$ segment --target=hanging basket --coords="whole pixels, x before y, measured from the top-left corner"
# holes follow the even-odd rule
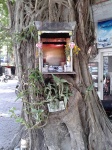
[[[61,111],[65,109],[65,106],[64,101],[59,101],[59,104],[58,105],[52,102],[51,102],[47,104],[49,112],[54,112]]]

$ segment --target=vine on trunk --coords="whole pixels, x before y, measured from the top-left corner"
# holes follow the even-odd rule
[[[58,109],[60,104],[60,100],[64,102],[64,107],[66,108],[69,98],[72,94],[70,88],[70,86],[73,86],[67,80],[59,78],[53,75],[51,76],[53,77],[44,79],[43,75],[40,72],[37,67],[37,69],[29,71],[31,72],[27,83],[23,83],[24,86],[27,86],[27,89],[23,90],[19,94],[17,99],[18,99],[22,98],[22,102],[27,104],[27,107],[23,109],[25,113],[26,113],[31,116],[32,120],[32,124],[25,120],[25,118],[19,117],[15,114],[15,112],[16,108],[12,108],[10,109],[11,117],[14,117],[16,121],[17,122],[21,123],[23,125],[27,128],[29,129],[38,128],[44,127],[46,125],[49,114],[48,108],[48,104],[51,109]],[[27,95],[29,95],[31,100],[29,103],[26,99]]]

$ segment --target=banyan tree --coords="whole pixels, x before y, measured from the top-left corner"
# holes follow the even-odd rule
[[[10,30],[12,37],[14,45],[16,68],[21,85],[21,91],[20,95],[22,96],[23,108],[21,117],[17,118],[15,115],[15,119],[23,124],[28,132],[27,137],[29,140],[29,150],[112,150],[112,128],[111,124],[106,115],[95,89],[93,86],[92,78],[89,72],[88,65],[89,59],[93,54],[97,53],[97,49],[94,48],[95,35],[94,34],[94,22],[93,17],[92,6],[94,1],[90,0],[19,0],[15,1],[8,0],[7,3],[9,13],[10,23]],[[74,74],[69,74],[65,73],[61,74],[60,73],[54,74],[44,74],[39,70],[39,66],[41,62],[39,56],[44,54],[39,54],[39,50],[42,46],[39,40],[39,34],[41,34],[36,27],[35,22],[38,21],[44,24],[46,23],[55,25],[59,23],[65,24],[75,22],[75,27],[72,32],[72,41],[67,41],[75,43],[73,48],[75,52],[73,53],[72,58],[73,63],[72,64]],[[65,108],[61,110],[53,112],[49,112],[48,106],[51,104],[54,107],[59,107],[60,103],[60,98],[63,103]],[[66,50],[70,48],[67,42],[64,41],[67,46],[63,45]],[[10,150],[14,148],[15,145],[10,146]],[[50,43],[54,42],[52,36]],[[44,40],[48,37],[43,37],[43,41]],[[58,26],[56,26],[56,30],[58,31]],[[44,33],[43,32],[43,36],[48,34]],[[58,51],[58,48],[53,51]],[[49,63],[45,65],[48,67]],[[62,31],[64,28],[62,25]],[[69,32],[68,37],[69,37],[70,33]],[[44,41],[43,42],[47,42],[49,41]],[[47,35],[51,36],[50,34]]]

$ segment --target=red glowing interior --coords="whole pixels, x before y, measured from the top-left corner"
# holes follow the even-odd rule
[[[43,44],[42,46],[43,54],[43,63],[48,63],[50,65],[58,65],[58,66],[62,63],[60,62],[64,62],[66,61],[65,50],[65,46],[66,44],[69,40],[69,38],[42,38],[42,40],[41,40]]]
[[[59,45],[58,43],[58,45],[54,44],[43,44],[42,49],[43,49],[43,53],[44,63],[48,63],[50,65],[60,65],[61,62],[65,61],[66,57],[65,59],[65,46],[62,44]]]

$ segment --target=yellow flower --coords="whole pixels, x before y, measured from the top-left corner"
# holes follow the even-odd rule
[[[68,43],[66,46],[65,44],[65,53],[66,57],[70,55],[70,47]],[[74,54],[78,55],[78,54],[81,49],[76,45],[75,45],[73,49],[72,49]]]
[[[78,54],[80,50],[80,48],[79,47],[75,45],[73,49],[73,53]]]
[[[36,57],[38,57],[38,51],[36,49]]]

